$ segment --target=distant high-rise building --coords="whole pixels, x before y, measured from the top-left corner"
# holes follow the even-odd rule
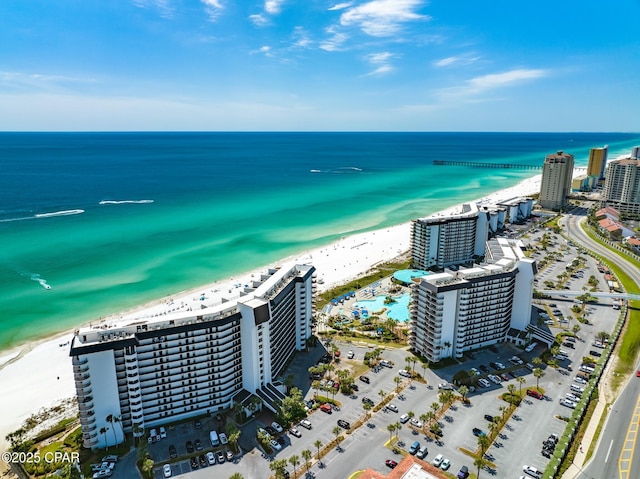
[[[489,228],[489,216],[487,212],[479,211],[476,204],[464,204],[461,212],[444,216],[433,216],[426,218],[413,220],[411,230],[411,248],[413,265],[418,268],[426,270],[432,268],[439,269],[473,262],[474,256],[478,257],[484,255],[484,245],[488,238]]]
[[[409,342],[411,349],[434,363],[448,357],[462,357],[464,352],[505,341],[510,330],[526,331],[530,323],[534,278],[537,269],[534,259],[527,258],[515,242],[502,238],[487,241],[485,257],[488,263],[455,272],[450,271],[423,276],[412,288],[412,301],[410,311],[410,325]]]
[[[543,168],[541,187],[539,201],[540,205],[544,208],[555,210],[559,210],[567,205],[570,192],[574,165],[574,156],[560,151],[546,156]]]
[[[587,170],[587,176],[595,176],[599,180],[604,179],[606,164],[607,162],[608,146],[605,145],[603,148],[593,148],[590,150]]]
[[[640,159],[631,157],[612,161],[608,165],[606,175],[602,206],[612,206],[621,212],[638,214],[640,211]]]
[[[636,146],[632,148],[631,158],[634,159],[640,159],[640,146]]]

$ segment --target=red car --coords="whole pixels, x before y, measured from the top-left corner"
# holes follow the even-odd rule
[[[636,372],[636,376],[639,377],[640,377],[640,370],[637,370]]]
[[[529,389],[527,389],[526,393],[527,395],[541,400],[545,396],[539,392],[535,390]]]
[[[329,403],[325,403],[320,406],[320,409],[324,412],[330,414],[332,413],[332,407]]]
[[[385,461],[386,466],[387,466],[393,469],[394,468],[396,467],[398,463],[396,461],[388,459],[388,460]]]

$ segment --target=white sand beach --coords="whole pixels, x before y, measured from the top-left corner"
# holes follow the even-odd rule
[[[4,352],[0,358],[0,383],[2,390],[0,401],[0,452],[7,449],[5,436],[20,427],[24,420],[44,407],[50,407],[76,395],[69,352],[69,343],[74,331],[70,331],[52,338],[24,345],[12,351]],[[364,274],[377,263],[392,260],[409,249],[410,222],[400,225],[346,237],[330,245],[315,249],[283,260],[281,264],[293,262],[313,264],[316,268],[319,282],[318,289],[322,291]],[[93,325],[140,317],[150,317],[191,308],[199,308],[202,301],[212,304],[220,300],[220,296],[233,297],[241,287],[267,268],[263,267],[235,277],[186,292],[179,293],[133,310],[97,321]],[[487,205],[539,192],[542,175],[537,175],[514,186],[473,201]],[[459,205],[444,211],[449,212],[461,209]]]

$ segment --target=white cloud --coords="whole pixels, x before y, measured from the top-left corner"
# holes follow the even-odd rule
[[[308,34],[304,28],[300,26],[295,26],[292,36],[293,42],[293,47],[303,48],[307,48],[313,43]]]
[[[80,85],[84,84],[89,85],[97,82],[94,78],[73,77],[62,75],[8,71],[0,71],[0,89],[6,90],[25,91],[63,91],[72,85],[76,88]]]
[[[136,6],[142,8],[147,8],[152,7],[158,9],[161,16],[165,18],[173,18],[175,12],[175,8],[172,4],[172,0],[132,0],[132,3]]]
[[[344,26],[349,26],[354,25],[369,35],[378,37],[385,36],[390,36],[399,32],[405,23],[419,20],[424,21],[429,20],[429,16],[416,13],[415,10],[423,4],[423,0],[372,0],[372,1],[350,8],[343,13],[340,18],[340,24]]]
[[[270,22],[269,21],[264,15],[260,14],[254,14],[249,16],[249,18],[255,26],[263,26]]]
[[[221,0],[200,0],[205,6],[205,10],[209,16],[209,18],[213,21],[217,20],[221,13],[224,7]]]
[[[278,14],[281,10],[281,6],[284,2],[284,0],[266,0],[264,6],[264,11],[272,15]]]
[[[449,100],[457,98],[465,98],[468,100],[475,96],[485,92],[498,89],[503,87],[507,87],[530,80],[541,78],[546,76],[548,72],[542,69],[515,69],[505,72],[488,74],[467,80],[463,85],[442,89],[436,94],[443,100]]]
[[[337,4],[327,9],[330,11],[341,10],[349,7],[354,3],[350,2],[347,2],[343,3]]]
[[[365,60],[377,67],[374,70],[367,74],[367,76],[372,76],[385,74],[390,72],[394,70],[394,68],[390,62],[394,55],[389,52],[381,52],[377,53],[373,53],[365,56]]]
[[[473,57],[469,55],[463,55],[461,56],[453,56],[441,59],[434,62],[433,61],[433,65],[437,67],[445,67],[453,65],[465,65],[473,63],[480,59],[480,57]]]
[[[346,34],[341,32],[337,32],[334,27],[330,27],[326,29],[326,32],[332,35],[331,37],[327,39],[320,43],[320,48],[327,51],[338,51],[343,49],[344,43],[348,40],[349,36]]]

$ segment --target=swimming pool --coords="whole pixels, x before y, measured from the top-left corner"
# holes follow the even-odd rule
[[[389,318],[403,322],[407,322],[409,318],[409,312],[408,307],[410,300],[410,293],[406,293],[393,299],[397,302],[390,304],[384,304],[387,295],[379,295],[373,300],[362,300],[357,302],[355,306],[369,310],[369,314],[377,312],[383,309],[387,309],[386,313]]]

